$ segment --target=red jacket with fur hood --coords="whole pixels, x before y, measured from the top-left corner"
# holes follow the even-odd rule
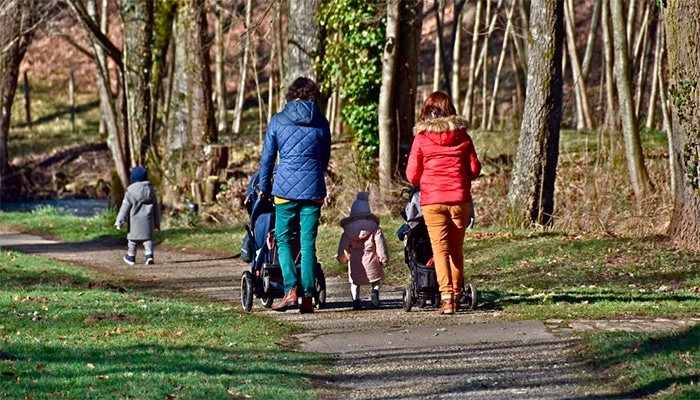
[[[417,123],[414,128],[414,139],[406,170],[406,177],[412,185],[420,187],[421,195],[421,205],[436,204],[455,204],[470,201],[471,180],[477,179],[481,171],[481,164],[477,157],[476,151],[471,138],[467,133],[468,123],[465,119],[457,115],[422,121]]]

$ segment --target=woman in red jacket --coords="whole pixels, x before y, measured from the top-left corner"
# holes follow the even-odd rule
[[[457,311],[463,284],[463,244],[465,232],[470,216],[471,182],[479,176],[481,168],[471,137],[467,134],[468,122],[458,115],[448,95],[441,92],[434,92],[425,101],[422,107],[418,122],[414,127],[414,139],[406,170],[406,176],[411,184],[420,188],[422,213],[428,230],[433,252],[436,273],[441,295],[441,305],[438,314],[453,314]]]

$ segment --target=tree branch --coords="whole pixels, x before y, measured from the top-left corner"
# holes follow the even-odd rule
[[[122,53],[100,29],[98,25],[92,19],[80,1],[72,0],[64,0],[73,12],[80,23],[83,25],[92,41],[103,49],[108,56],[114,61],[120,70],[123,70]]]

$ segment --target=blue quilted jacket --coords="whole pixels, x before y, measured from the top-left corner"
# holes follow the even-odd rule
[[[328,167],[331,149],[331,138],[329,124],[315,101],[289,101],[282,111],[274,115],[268,125],[260,163],[260,190],[264,193],[270,193],[277,197],[290,200],[321,200],[327,196],[324,174]],[[279,152],[279,164],[272,180],[274,167]]]

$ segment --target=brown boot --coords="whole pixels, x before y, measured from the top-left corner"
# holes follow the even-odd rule
[[[289,309],[293,309],[298,307],[298,302],[297,289],[298,288],[294,287],[287,292],[286,292],[284,296],[280,302],[276,305],[272,307],[273,310],[283,312]]]
[[[454,309],[454,303],[453,299],[452,299],[446,298],[448,299],[442,299],[442,301],[440,309],[438,310],[438,314],[454,314],[455,310]]]
[[[313,313],[313,307],[312,298],[306,295],[304,295],[301,300],[301,304],[299,310],[300,313],[303,314],[309,313]]]

